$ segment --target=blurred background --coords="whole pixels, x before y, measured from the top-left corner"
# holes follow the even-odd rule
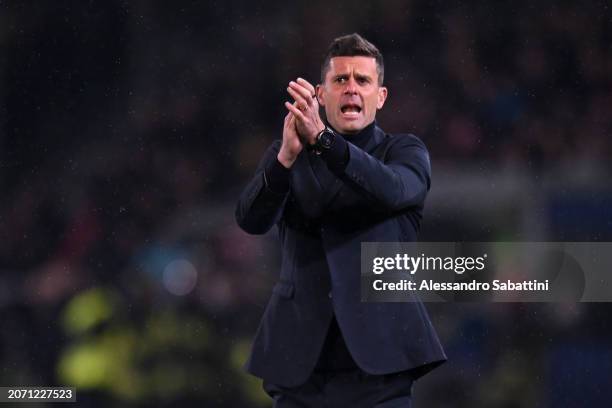
[[[300,76],[317,83],[321,60],[332,38],[358,31],[382,50],[390,96],[377,121],[388,132],[411,132],[421,137],[430,150],[434,178],[421,235],[423,241],[612,241],[612,12],[606,1],[579,2],[465,1],[452,5],[441,1],[329,2],[173,1],[110,1],[0,2],[0,385],[76,385],[79,406],[90,407],[262,407],[271,406],[258,381],[240,370],[278,272],[277,231],[256,238],[240,231],[233,218],[235,202],[269,143],[281,136],[287,82]],[[415,406],[422,407],[608,407],[612,392],[612,307],[607,304],[448,304],[428,306],[450,358],[448,363],[416,383]]]

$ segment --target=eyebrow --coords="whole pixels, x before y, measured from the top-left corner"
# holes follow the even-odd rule
[[[362,74],[356,73],[355,76],[356,79],[360,79],[369,80],[373,79],[368,75],[366,74]]]
[[[372,77],[366,74],[355,73],[354,76],[357,79],[362,79],[371,81],[372,79]],[[350,76],[349,73],[342,73],[334,76],[334,79],[344,78],[348,78]]]

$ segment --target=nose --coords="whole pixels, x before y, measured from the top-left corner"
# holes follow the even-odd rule
[[[347,79],[346,84],[344,92],[346,94],[356,94],[357,92],[356,82],[354,78],[352,76]]]

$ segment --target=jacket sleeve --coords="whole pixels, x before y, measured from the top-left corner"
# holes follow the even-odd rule
[[[277,140],[267,149],[258,166],[254,175],[241,194],[236,207],[235,215],[238,225],[245,231],[251,234],[265,234],[280,218],[290,190],[290,170],[283,167],[278,161],[277,157],[280,147],[280,140]]]
[[[423,204],[430,186],[431,171],[429,155],[425,146],[417,137],[410,135],[397,135],[393,138],[383,162],[341,138],[340,144],[346,144],[344,156],[332,153],[324,157],[331,171],[335,174],[356,192],[376,206],[379,211],[397,211],[409,207]]]

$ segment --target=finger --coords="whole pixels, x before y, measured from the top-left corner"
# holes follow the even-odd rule
[[[313,102],[313,94],[307,86],[294,81],[291,81],[289,84],[290,87],[301,94],[302,96],[309,104]]]
[[[313,103],[313,95],[308,89],[301,85],[293,81],[292,80],[289,84],[291,89],[292,89],[298,92],[306,102],[310,105]]]
[[[291,126],[295,126],[295,115],[294,115],[290,112],[288,113],[291,115],[289,119],[287,124],[291,127]]]
[[[297,82],[304,87],[310,92],[311,96],[315,96],[316,94],[315,87],[306,80],[300,77],[300,78],[297,79]]]
[[[297,103],[298,107],[301,106],[305,108],[306,108],[310,105],[308,102],[302,95],[292,88],[288,87],[287,90],[290,95],[294,98]]]
[[[296,119],[304,120],[305,118],[302,112],[295,106],[288,102],[285,102],[285,107],[294,115]]]

